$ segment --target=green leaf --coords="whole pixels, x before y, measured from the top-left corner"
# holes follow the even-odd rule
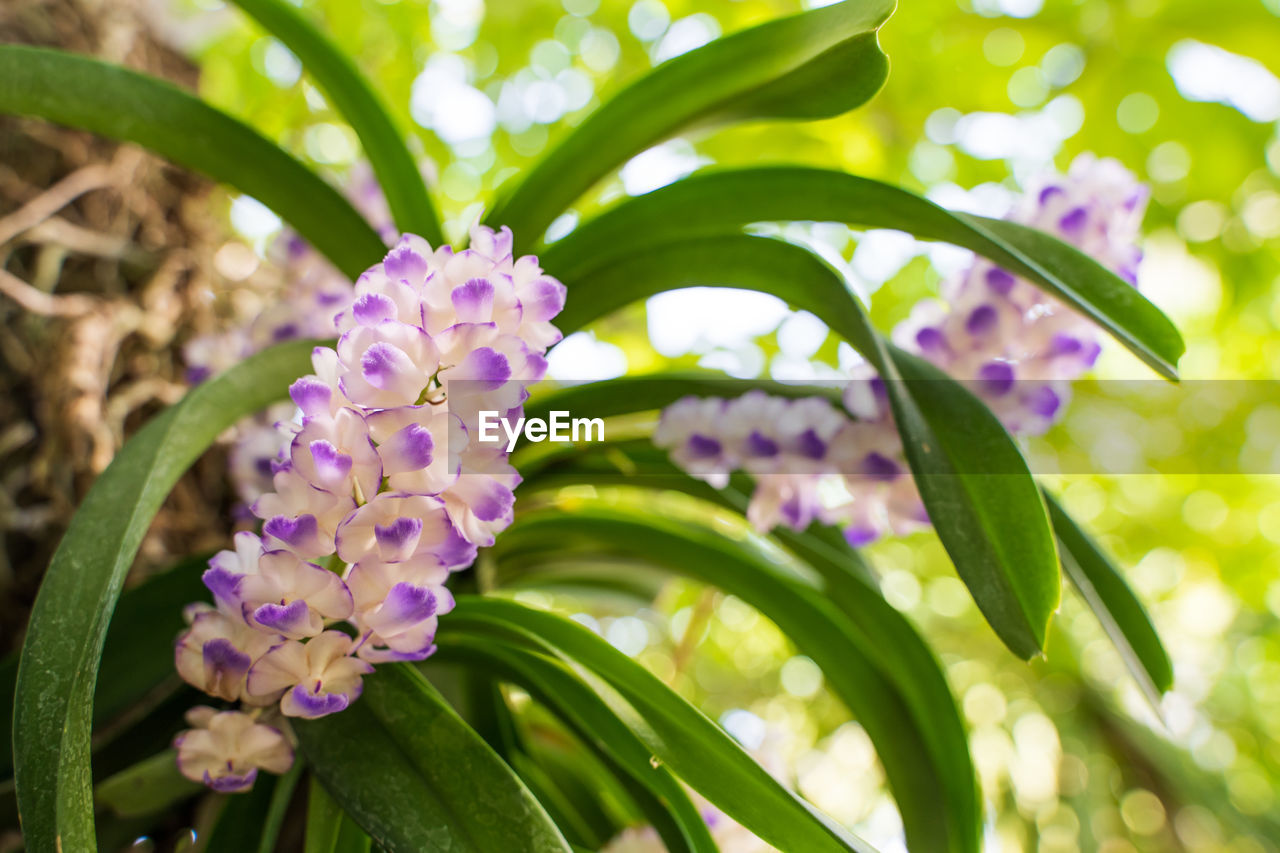
[[[623,305],[666,290],[696,285],[740,287],[771,293],[797,308],[813,312],[860,351],[883,377],[909,464],[935,529],[984,616],[1011,651],[1027,659],[1041,652],[1048,622],[1060,599],[1060,580],[1054,544],[1042,498],[1017,447],[988,408],[963,387],[925,361],[882,343],[864,308],[835,271],[809,251],[782,241],[738,234],[685,240],[650,246],[633,254],[620,256],[578,277],[562,278],[572,295],[557,322],[566,334]]]
[[[429,849],[482,853],[507,850],[568,851],[568,846],[544,810],[516,775],[452,709],[417,671],[405,665],[385,665],[366,679],[362,698],[342,713],[294,724],[301,748],[324,787],[377,844],[391,853],[413,853]]]
[[[580,554],[596,560],[602,555],[636,554],[671,571],[715,586],[744,600],[768,618],[822,669],[831,687],[867,731],[880,756],[904,820],[910,847],[928,850],[977,850],[981,822],[975,777],[962,727],[944,680],[929,654],[905,656],[877,649],[889,640],[910,642],[914,633],[904,621],[884,614],[891,609],[873,588],[856,592],[858,616],[873,615],[877,621],[860,626],[833,606],[830,589],[821,591],[778,569],[756,549],[704,527],[654,518],[638,519],[608,510],[581,510],[570,513],[527,515],[517,521],[498,550],[513,549],[507,563],[535,570],[540,559]],[[899,686],[914,675],[941,689],[917,687],[907,694]],[[889,674],[885,666],[908,667]]]
[[[383,256],[387,248],[370,226],[337,191],[288,154],[249,127],[164,81],[90,58],[43,48],[0,45],[0,113],[35,116],[123,141],[134,142],[162,156],[231,185],[273,209],[340,270],[353,279]]]
[[[1120,653],[1127,667],[1154,708],[1159,709],[1160,695],[1172,688],[1173,676],[1172,665],[1147,611],[1105,552],[1074,520],[1051,494],[1045,492],[1053,528],[1061,547],[1063,567],[1068,578],[1093,612]]]
[[[644,247],[699,236],[715,236],[759,221],[837,221],[861,226],[901,230],[923,239],[945,241],[971,250],[1028,279],[1088,316],[1163,376],[1176,378],[1176,364],[1185,349],[1180,334],[1164,314],[1131,286],[1091,258],[1048,235],[1017,224],[949,211],[900,187],[831,170],[802,167],[771,167],[705,172],[622,203],[591,220],[559,242],[538,252],[545,269],[564,280],[578,280],[593,268]],[[570,310],[582,295],[571,289]]]
[[[308,805],[305,832],[304,853],[369,853],[371,840],[347,815],[313,775],[310,779],[308,790]]]
[[[203,786],[184,778],[178,770],[175,750],[167,750],[142,761],[101,782],[96,789],[96,798],[101,805],[111,809],[121,817],[138,817],[156,813],[206,790]]]
[[[90,489],[55,554],[36,598],[22,652],[16,690],[14,732],[17,791],[29,850],[94,850],[89,750],[95,680],[109,622],[126,573],[155,514],[176,481],[221,432],[245,414],[258,410],[283,396],[290,381],[309,371],[310,341],[294,341],[265,350],[188,393],[181,401],[151,421],[129,440]]]
[[[529,172],[511,195],[496,205],[486,221],[512,227],[517,240],[531,241],[584,192],[635,154],[684,130],[752,119],[817,119],[838,115],[865,103],[883,86],[889,62],[878,46],[875,32],[894,10],[894,0],[849,0],[784,18],[725,37],[662,64],[594,111]]]
[[[461,629],[441,633],[439,657],[442,662],[453,660],[482,665],[502,679],[525,688],[532,697],[550,709],[587,743],[610,759],[661,802],[676,837],[663,836],[669,850],[691,850],[695,853],[716,853],[716,847],[700,813],[668,770],[652,766],[650,750],[617,711],[617,703],[611,704],[566,665],[527,650],[501,645],[488,636],[470,637]]]
[[[802,533],[779,526],[771,535],[807,563],[823,580],[823,592],[848,618],[845,629],[857,652],[874,666],[887,684],[868,686],[848,700],[856,715],[863,696],[879,698],[897,693],[909,709],[918,738],[927,743],[940,785],[947,790],[941,801],[954,818],[961,849],[978,843],[981,820],[980,800],[964,727],[942,670],[929,646],[904,616],[885,601],[868,568],[842,538],[824,539],[821,534],[833,530],[816,524]],[[726,489],[717,490],[683,473],[645,439],[626,442],[608,442],[564,450],[555,457],[543,456],[530,463],[519,462],[524,480],[519,488],[524,492],[574,484],[619,485],[684,492],[745,514],[752,483],[735,475]],[[598,383],[606,400],[630,383],[625,378]],[[871,741],[881,750],[882,731],[868,726]],[[766,615],[773,615],[772,599],[765,594],[759,606]],[[583,399],[581,411],[594,411],[590,399]],[[638,409],[646,408],[653,400],[641,400]],[[546,404],[557,406],[558,393]],[[883,755],[882,762],[890,764],[892,755]],[[647,377],[656,385],[657,376]],[[890,767],[891,781],[897,778]]]
[[[295,790],[305,765],[304,761],[296,757],[292,766],[284,775],[279,778],[274,788],[268,807],[261,824],[257,848],[258,853],[272,853],[276,848],[281,829]]]
[[[236,4],[291,50],[355,131],[386,199],[399,231],[421,235],[436,247],[444,242],[438,217],[420,171],[380,98],[352,61],[297,9],[281,0],[233,0]]]
[[[708,800],[763,839],[784,849],[820,853],[824,851],[870,850],[868,846],[820,814],[774,780],[722,730],[653,675],[583,626],[560,616],[499,599],[462,596],[450,616],[450,631],[472,631],[478,636],[508,637],[550,651],[600,677],[630,705],[645,725],[633,726],[655,757]]]

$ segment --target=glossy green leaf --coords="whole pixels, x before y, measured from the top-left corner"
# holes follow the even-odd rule
[[[127,571],[156,512],[182,473],[237,419],[283,396],[291,380],[309,371],[310,341],[295,341],[268,349],[189,392],[183,400],[151,421],[129,440],[90,489],[56,552],[34,604],[20,662],[15,703],[14,737],[17,790],[28,850],[94,850],[93,818],[89,750],[95,680],[110,618]]]
[[[700,236],[716,236],[759,221],[837,221],[861,226],[902,230],[923,239],[945,241],[971,250],[1032,281],[1092,319],[1163,376],[1176,378],[1176,363],[1186,348],[1175,326],[1136,289],[1085,254],[1041,232],[1013,223],[949,211],[900,187],[835,171],[802,167],[773,167],[704,172],[622,203],[591,220],[559,242],[538,253],[546,270],[566,281],[580,279],[593,268],[644,247]],[[569,309],[582,297],[580,292],[570,291]]]
[[[94,751],[102,750],[127,731],[144,722],[157,705],[168,701],[180,687],[173,665],[172,642],[184,625],[181,608],[188,603],[208,596],[196,567],[203,567],[204,558],[192,558],[123,592],[107,632],[93,703]],[[0,731],[11,732],[13,703],[19,657],[16,653],[0,663]],[[10,738],[0,739],[0,779],[12,776],[12,755]]]
[[[609,702],[565,664],[530,651],[501,644],[489,636],[469,637],[464,630],[452,630],[439,635],[440,661],[456,660],[481,665],[501,679],[525,688],[533,698],[552,710],[580,737],[609,758],[661,801],[677,837],[663,836],[669,850],[686,850],[695,853],[716,853],[716,847],[699,812],[667,768],[652,766],[650,750]]]
[[[306,763],[298,757],[287,772],[279,778],[273,791],[267,810],[261,823],[256,853],[271,853],[277,849],[277,843],[291,802]]]
[[[308,788],[308,800],[303,853],[368,853],[372,840],[345,813],[314,776],[311,776]]]
[[[735,741],[652,674],[581,625],[560,616],[499,599],[462,596],[450,617],[451,631],[491,632],[555,651],[563,659],[586,669],[608,683],[634,710],[645,725],[634,727],[654,756],[699,793],[763,839],[781,848],[814,853],[871,849],[816,811],[783,787],[745,753]]]
[[[1060,582],[1056,553],[1043,500],[1017,447],[988,408],[964,388],[927,362],[882,343],[863,306],[836,272],[812,253],[783,241],[739,234],[686,240],[650,246],[633,254],[617,257],[597,269],[563,279],[572,295],[557,323],[566,334],[630,302],[671,289],[697,285],[739,287],[774,294],[796,308],[813,312],[860,351],[883,377],[907,457],[933,525],[984,616],[1011,651],[1027,659],[1041,652],[1048,623],[1059,602]]]
[[[576,199],[607,174],[644,149],[688,129],[755,119],[816,119],[838,115],[864,103],[880,89],[887,75],[888,61],[877,44],[876,31],[894,10],[893,0],[845,0],[840,3],[786,17],[720,39],[661,64],[592,113],[531,170],[508,198],[498,203],[487,218],[491,224],[511,226],[518,240],[533,241]]]
[[[400,231],[423,236],[434,246],[444,242],[438,217],[421,174],[400,133],[377,93],[348,56],[338,48],[294,6],[280,0],[233,0],[236,4],[291,50],[356,133],[385,197],[393,218]]]
[[[235,187],[271,208],[352,279],[385,255],[386,247],[372,228],[338,192],[302,164],[255,131],[169,83],[99,60],[49,49],[6,45],[0,47],[0,113],[35,116],[123,141],[134,142],[162,156]]]
[[[943,680],[940,691],[917,688],[910,694],[900,691],[900,682],[920,674],[921,659],[876,651],[876,646],[915,632],[875,609],[872,600],[889,609],[875,590],[863,590],[858,615],[873,614],[879,617],[874,627],[891,629],[888,633],[876,635],[869,625],[855,625],[824,593],[774,566],[754,548],[702,527],[654,518],[638,519],[608,510],[525,516],[508,533],[512,553],[506,563],[533,572],[542,558],[562,559],[577,552],[593,560],[601,556],[633,554],[671,571],[715,586],[746,601],[766,616],[823,670],[830,686],[862,724],[879,753],[914,849],[932,850],[976,850],[980,834],[980,814],[974,772],[952,700]],[[924,696],[937,704],[927,707],[908,700]],[[925,661],[938,679],[937,664],[925,654]],[[912,667],[889,674],[885,664]]]
[[[1065,574],[1093,612],[1120,653],[1127,667],[1152,705],[1159,709],[1160,695],[1172,688],[1173,674],[1171,662],[1147,611],[1106,553],[1070,516],[1057,500],[1046,492],[1046,498],[1054,530],[1059,542]]]
[[[294,724],[301,747],[315,773],[330,794],[379,846],[392,853],[412,853],[432,849],[479,853],[508,850],[567,851],[569,846],[538,802],[513,772],[417,671],[404,665],[385,665],[367,679],[361,699],[344,712]]]
[[[957,827],[956,838],[975,845],[980,833],[980,800],[964,727],[942,670],[928,645],[902,614],[887,603],[856,552],[841,539],[829,541],[818,534],[831,529],[816,525],[801,533],[781,526],[771,534],[821,576],[823,593],[847,616],[847,637],[888,684],[867,686],[862,695],[877,697],[898,693],[910,712],[918,738],[927,743],[940,785],[946,789],[945,801]],[[752,484],[735,475],[727,488],[718,490],[683,473],[645,439],[626,442],[607,442],[519,462],[524,479],[520,492],[580,484],[629,485],[642,488],[679,490],[745,514]],[[610,399],[629,382],[626,378],[598,383],[604,399]],[[879,750],[881,737],[896,737],[893,727],[886,735],[872,726],[867,731]],[[849,703],[857,714],[864,696],[853,693]],[[772,606],[766,598],[761,603],[762,613],[772,616]],[[583,399],[584,411],[592,411],[589,399]],[[643,400],[640,410],[654,401]]]

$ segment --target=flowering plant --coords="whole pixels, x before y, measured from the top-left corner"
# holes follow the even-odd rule
[[[1183,348],[1177,330],[1133,287],[1143,193],[1111,163],[1085,160],[1030,192],[1006,221],[949,211],[899,187],[829,170],[785,166],[707,171],[610,207],[556,241],[545,238],[550,223],[634,154],[690,128],[753,119],[820,119],[856,108],[875,94],[888,72],[875,35],[893,8],[881,0],[845,0],[734,34],[667,61],[598,108],[496,202],[463,242],[447,243],[417,165],[371,86],[306,18],[282,0],[237,0],[299,58],[359,136],[393,221],[372,223],[320,177],[238,121],[161,82],[93,60],[34,48],[0,47],[0,107],[136,142],[249,193],[280,214],[298,234],[286,253],[320,252],[340,283],[307,291],[308,304],[247,330],[225,365],[226,344],[193,348],[193,390],[131,439],[87,496],[46,574],[23,650],[15,697],[15,786],[29,850],[94,849],[93,731],[164,728],[174,750],[130,767],[97,792],[155,779],[160,809],[193,793],[174,776],[240,795],[211,829],[214,838],[251,824],[262,850],[275,844],[299,779],[308,774],[307,847],[328,850],[354,836],[388,850],[568,850],[605,844],[608,834],[575,817],[564,792],[622,791],[628,804],[607,828],[644,820],[618,846],[656,836],[671,850],[713,851],[731,835],[789,851],[863,850],[866,844],[807,805],[659,678],[573,620],[516,601],[504,591],[565,582],[556,569],[577,559],[595,586],[627,585],[617,561],[630,560],[720,587],[760,609],[813,660],[876,745],[912,849],[977,851],[982,837],[981,799],[962,721],[936,657],[908,620],[887,604],[856,549],[881,535],[932,526],[996,635],[1019,657],[1039,656],[1061,592],[1060,562],[1127,652],[1134,674],[1154,696],[1170,686],[1169,664],[1143,610],[1105,556],[1037,484],[1010,433],[1041,432],[1066,402],[1067,383],[1089,367],[1106,332],[1169,379]],[[538,392],[548,346],[637,299],[690,285],[755,288],[816,314],[866,360],[845,395],[765,383],[728,402],[704,374],[632,377]],[[134,599],[120,590],[148,523],[176,479],[229,425],[289,398],[232,457],[244,501],[261,532],[243,532],[202,571],[175,568],[170,613],[185,615],[174,651],[162,616],[127,649],[111,635]],[[838,272],[806,247],[747,232],[751,224],[801,219],[894,228],[975,251],[973,265],[886,339]],[[603,418],[663,410],[652,439],[513,456],[478,439],[480,412],[530,416],[564,409]],[[606,501],[556,501],[559,488],[580,485],[682,490],[771,534],[772,550],[694,519],[621,512]],[[123,655],[157,651],[210,700],[107,726],[93,709],[136,705],[163,685],[163,673],[122,687],[96,678]],[[522,707],[502,685],[521,687],[581,748],[558,764],[520,722]],[[197,602],[182,577],[199,575],[212,601]]]

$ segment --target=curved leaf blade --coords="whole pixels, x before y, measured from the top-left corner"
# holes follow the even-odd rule
[[[90,58],[43,48],[0,45],[0,113],[34,116],[123,141],[134,142],[162,156],[237,188],[274,210],[341,271],[353,279],[387,252],[384,244],[371,227],[335,189],[256,131],[165,81]]]
[[[312,774],[309,784],[303,853],[368,853],[372,841],[341,809],[316,778]]]
[[[93,810],[89,758],[94,689],[107,628],[125,576],[150,523],[175,482],[221,432],[241,417],[283,397],[290,381],[309,371],[310,341],[294,341],[264,351],[191,391],[178,403],[154,419],[129,440],[91,488],[58,547],[35,601],[19,664],[14,715],[15,776],[26,841],[31,850],[94,850]]]
[[[1176,379],[1176,363],[1186,348],[1175,326],[1135,288],[1086,255],[1046,234],[1017,224],[950,211],[897,186],[832,170],[782,166],[704,172],[619,204],[539,253],[543,266],[559,277],[577,278],[591,268],[642,247],[698,236],[715,236],[758,221],[838,221],[853,225],[900,230],[923,239],[945,241],[971,250],[1032,281],[1092,319],[1164,377]]]
[[[1049,620],[1059,604],[1060,586],[1057,557],[1044,504],[1023,457],[996,417],[975,396],[933,366],[880,340],[864,308],[836,272],[807,250],[781,241],[738,234],[685,240],[650,246],[563,281],[574,295],[556,322],[566,334],[627,303],[668,290],[688,286],[742,287],[769,293],[818,316],[866,357],[884,379],[910,466],[936,531],[983,614],[1008,648],[1026,659],[1041,653]]]
[[[366,679],[362,698],[342,713],[294,724],[300,745],[325,789],[380,847],[392,853],[414,853],[429,849],[479,853],[501,850],[556,851],[567,853],[570,848],[550,818],[518,777],[458,715],[417,671],[405,665],[385,665]]]
[[[665,807],[675,838],[663,837],[669,848],[687,850],[693,853],[716,853],[717,848],[700,813],[668,770],[651,764],[651,754],[644,743],[627,724],[591,686],[563,663],[520,647],[501,644],[489,636],[469,637],[463,630],[451,630],[441,635],[437,660],[444,662],[455,660],[480,664],[494,671],[503,680],[523,687],[536,700],[551,710],[594,749],[604,754],[654,795]]]
[[[580,195],[633,155],[686,129],[749,119],[811,119],[835,116],[865,103],[881,88],[887,75],[888,61],[877,44],[875,32],[894,10],[894,0],[846,0],[842,2],[780,19],[725,37],[663,63],[592,113],[531,170],[510,196],[496,205],[487,219],[492,225],[510,225],[518,240],[532,241]]]
[[[857,553],[840,538],[830,542],[818,537],[826,529],[816,525],[801,533],[782,527],[773,531],[772,535],[822,576],[822,591],[848,618],[846,627],[849,639],[889,684],[854,693],[848,703],[857,717],[860,695],[876,696],[899,692],[938,770],[938,779],[947,792],[941,801],[955,821],[959,849],[974,849],[981,832],[981,803],[963,722],[937,658],[906,617],[886,602]],[[643,439],[629,442],[608,442],[520,463],[525,476],[521,490],[538,490],[579,484],[616,485],[680,491],[745,514],[751,484],[735,476],[726,489],[717,490],[677,469],[662,452]],[[884,734],[873,725],[867,731],[879,752]],[[770,616],[773,610],[762,601],[761,611]],[[597,384],[628,384],[626,378]],[[893,755],[885,754],[881,761],[890,765]],[[605,398],[613,397],[613,389],[606,389]]]
[[[500,636],[515,636],[555,650],[563,658],[584,667],[603,679],[628,702],[648,725],[637,730],[656,756],[699,793],[765,840],[784,849],[812,851],[869,851],[869,847],[819,814],[773,779],[727,734],[648,671],[584,627],[563,617],[499,599],[463,596],[450,616],[451,630],[494,631]]]
[[[897,683],[902,674],[890,677],[881,667],[888,656],[871,650],[887,637],[869,637],[817,590],[776,569],[751,547],[700,527],[661,519],[638,519],[605,509],[529,516],[517,522],[509,562],[534,565],[544,556],[642,554],[646,561],[719,588],[744,600],[767,617],[821,668],[833,690],[865,728],[881,758],[913,849],[936,850],[977,850],[981,821],[974,773],[962,727],[957,741],[929,737],[934,727],[949,735],[949,718],[958,722],[953,699],[943,683],[944,704],[925,709],[913,708]]]
[[[375,91],[348,56],[339,49],[297,9],[281,0],[233,0],[236,4],[292,51],[355,131],[386,199],[394,220],[400,231],[420,235],[436,247],[444,242],[439,219],[422,176],[385,106]]]
[[[1173,673],[1171,661],[1145,608],[1106,553],[1067,512],[1053,495],[1046,492],[1045,496],[1054,530],[1060,544],[1065,574],[1096,616],[1152,707],[1158,710],[1161,695],[1173,686]]]

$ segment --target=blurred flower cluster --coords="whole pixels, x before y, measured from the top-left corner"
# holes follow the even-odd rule
[[[770,530],[780,522],[800,531],[816,520],[841,527],[852,545],[863,546],[889,533],[900,535],[928,526],[928,518],[909,472],[882,381],[865,361],[856,366],[843,392],[844,412],[822,398],[783,399],[754,391],[735,400],[686,398],[666,408],[653,438],[682,469],[720,489],[734,470],[744,470],[756,481],[747,517],[758,530]],[[897,346],[923,357],[969,387],[1015,435],[1040,435],[1061,416],[1073,381],[1091,369],[1102,348],[1097,326],[1039,287],[984,259],[977,258],[960,274],[943,283],[941,300],[923,300],[892,333]],[[1047,175],[1030,185],[1009,219],[1058,236],[1135,285],[1141,254],[1137,242],[1148,191],[1119,162],[1083,154],[1074,161],[1066,175]]]
[[[564,287],[541,271],[534,257],[513,257],[512,233],[474,226],[469,249],[433,248],[419,237],[406,234],[381,262],[360,276],[349,305],[336,313],[337,345],[313,350],[314,374],[298,379],[289,390],[298,415],[282,425],[284,445],[270,460],[271,486],[249,508],[263,522],[262,535],[238,533],[235,550],[215,554],[203,578],[216,604],[193,603],[186,612],[190,627],[176,643],[176,668],[187,682],[244,710],[219,713],[197,708],[189,718],[196,728],[177,737],[179,765],[185,775],[224,791],[251,787],[258,768],[276,771],[289,764],[288,744],[281,729],[264,723],[284,717],[314,718],[343,710],[361,694],[362,678],[379,662],[420,660],[432,654],[437,621],[454,603],[444,583],[512,520],[517,474],[500,445],[482,444],[471,436],[480,410],[518,417],[530,384],[544,376],[546,349],[561,337],[551,322],[564,305]]]

